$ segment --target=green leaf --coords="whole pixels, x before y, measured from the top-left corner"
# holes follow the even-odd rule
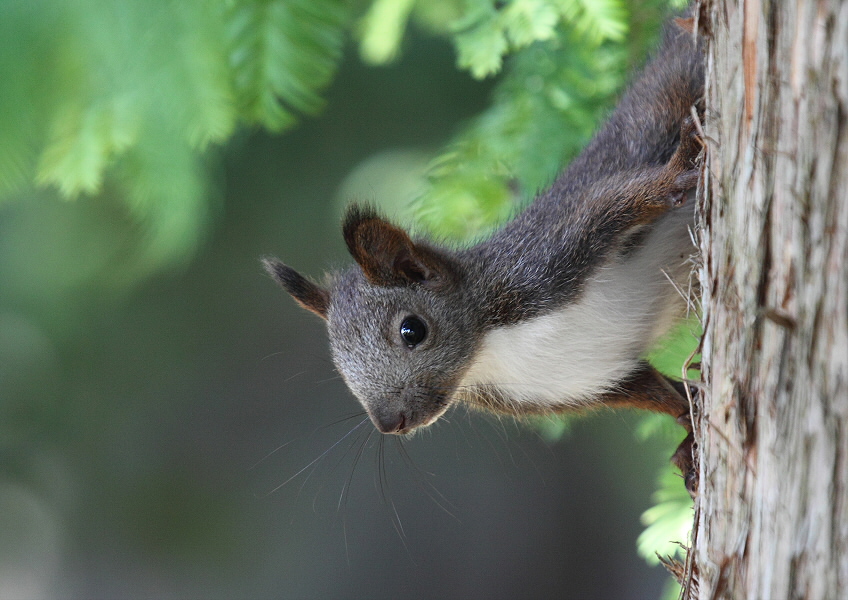
[[[682,379],[684,363],[692,356],[692,362],[696,364],[700,362],[700,354],[692,354],[697,347],[702,334],[701,324],[698,315],[694,315],[683,321],[658,342],[655,347],[646,358],[655,368],[664,374],[678,380]],[[696,380],[700,378],[699,370],[695,368],[689,368],[686,378]]]
[[[547,0],[514,0],[503,11],[507,34],[514,48],[520,49],[536,41],[543,41],[551,39],[556,36],[556,27],[560,19],[560,14],[555,5]]]
[[[459,172],[449,177],[442,178],[432,184],[427,193],[427,202],[421,204],[415,213],[417,222],[427,231],[437,232],[439,236],[457,240],[470,240],[476,238],[507,218],[512,211],[513,197],[508,188],[497,179],[477,176],[473,173]]]
[[[328,84],[339,62],[348,12],[341,0],[237,0],[227,16],[230,63],[235,91],[241,114],[247,122],[260,124],[272,131],[278,132],[291,126],[296,120],[296,112],[314,113],[322,107],[323,103],[318,91]]]
[[[61,34],[61,24],[65,22],[66,13],[63,7],[56,4],[20,1],[3,3],[0,13],[0,72],[3,76],[3,88],[0,97],[0,201],[11,194],[33,185],[41,141],[50,118],[49,113],[55,97],[64,90],[56,84],[56,47]]]
[[[168,138],[157,139],[156,134],[149,133],[143,136],[144,141],[127,152],[116,166],[115,183],[127,206],[140,224],[143,242],[127,261],[128,280],[136,279],[150,274],[163,267],[181,264],[190,257],[201,241],[212,212],[203,164],[188,144],[167,144]]]
[[[563,20],[572,33],[577,34],[581,45],[598,46],[606,41],[622,42],[628,30],[628,15],[622,0],[514,0],[505,3],[500,10],[489,3],[478,0],[469,0],[466,4],[466,12],[453,26],[454,40],[457,50],[459,67],[469,70],[474,77],[481,78],[497,73],[501,69],[504,57],[508,52],[518,50],[535,43],[554,39],[558,34],[558,26]]]
[[[390,62],[398,56],[400,45],[406,25],[416,0],[375,0],[368,11],[359,23],[360,55],[365,62],[376,65]]]
[[[235,96],[228,63],[227,46],[222,43],[226,31],[220,11],[212,11],[206,2],[194,0],[187,2],[175,3],[177,23],[183,34],[176,38],[174,52],[182,60],[168,61],[173,64],[174,96],[178,101],[172,106],[177,118],[184,123],[186,138],[190,145],[202,150],[212,143],[224,143],[233,134],[238,118]]]
[[[563,14],[574,26],[575,30],[591,43],[598,44],[606,40],[617,41],[622,41],[627,33],[627,12],[621,0],[557,0]]]
[[[423,0],[415,3],[412,16],[413,20],[422,30],[435,34],[444,35],[457,30],[457,25],[467,8],[467,0]]]
[[[102,182],[104,170],[113,154],[124,150],[134,142],[136,125],[127,103],[116,101],[102,104],[67,106],[56,113],[51,130],[50,139],[40,158],[36,181],[42,185],[54,184],[66,197],[73,197],[81,193],[92,194],[99,192]]]
[[[688,543],[693,520],[693,502],[679,476],[669,468],[664,467],[659,478],[658,488],[652,497],[654,505],[642,514],[641,521],[647,527],[637,539],[637,551],[650,564],[659,564],[657,554],[664,556],[683,556],[683,550],[680,544]]]
[[[480,79],[498,72],[502,65],[502,58],[508,48],[507,39],[499,18],[494,13],[491,17],[464,32],[456,34],[454,38],[458,56],[457,60],[458,66],[469,70],[474,78]]]

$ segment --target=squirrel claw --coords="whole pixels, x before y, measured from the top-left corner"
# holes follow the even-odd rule
[[[668,194],[668,202],[673,208],[685,203],[689,191],[696,187],[700,174],[700,169],[696,166],[696,162],[703,146],[694,119],[686,116],[681,125],[680,134],[680,141],[677,148],[665,168],[666,176],[671,179],[671,188]]]
[[[689,190],[695,188],[697,184],[700,175],[700,171],[696,168],[692,168],[678,175],[674,182],[674,188],[669,197],[672,206],[679,206],[685,203]]]
[[[671,164],[678,169],[683,170],[694,169],[696,161],[704,145],[700,137],[695,121],[692,116],[687,116],[682,122],[680,130],[680,141],[678,147],[671,160]]]
[[[678,416],[676,420],[677,424],[684,428],[690,434],[693,430],[692,418],[688,411]]]
[[[693,499],[697,496],[699,484],[699,476],[696,467],[694,457],[697,450],[694,440],[694,435],[690,432],[677,449],[671,459],[671,461],[680,471],[683,477],[685,486],[689,494]]]

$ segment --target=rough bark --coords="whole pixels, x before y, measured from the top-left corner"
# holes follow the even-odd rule
[[[708,175],[702,212],[702,281],[705,328],[702,365],[705,384],[696,426],[700,451],[700,485],[693,558],[700,584],[699,599],[829,599],[848,598],[848,2],[837,0],[713,0],[706,9],[709,42],[707,107]]]

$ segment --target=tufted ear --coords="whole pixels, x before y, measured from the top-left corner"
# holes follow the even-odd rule
[[[328,291],[305,278],[296,271],[278,260],[273,258],[264,258],[262,262],[267,272],[296,300],[299,305],[326,320],[330,301],[330,295]]]
[[[344,239],[352,256],[361,268],[366,278],[374,285],[395,286],[418,284],[437,289],[450,281],[452,272],[449,259],[434,249],[422,244],[417,244],[412,241],[406,232],[381,218],[371,209],[352,205],[347,212],[343,227]]]

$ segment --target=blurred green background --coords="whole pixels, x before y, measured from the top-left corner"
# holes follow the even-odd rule
[[[668,577],[636,554],[641,516],[682,432],[665,423],[659,436],[636,414],[604,413],[567,424],[518,425],[458,409],[426,432],[404,441],[379,438],[356,415],[360,408],[333,371],[322,322],[296,307],[262,271],[257,258],[271,253],[313,276],[348,262],[337,226],[341,209],[350,200],[372,201],[403,222],[459,242],[478,236],[515,211],[580,148],[656,35],[667,2],[407,0],[344,3],[330,0],[116,1],[0,0],[0,446],[0,598],[658,598]],[[660,511],[692,515],[681,482],[672,477],[670,495],[655,497]],[[646,554],[673,535],[679,518],[648,540]]]

